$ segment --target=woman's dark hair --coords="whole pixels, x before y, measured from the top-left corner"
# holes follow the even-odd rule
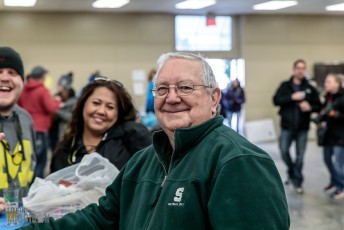
[[[83,131],[84,125],[83,111],[86,100],[90,97],[97,88],[104,87],[108,89],[113,92],[117,100],[118,112],[118,118],[115,124],[120,123],[127,121],[135,121],[137,117],[137,110],[136,110],[131,97],[127,90],[123,86],[120,82],[103,77],[99,77],[92,82],[87,85],[83,90],[81,95],[77,101],[75,108],[73,111],[71,120],[68,126],[67,131],[63,137],[61,146],[68,142],[78,135],[82,135]]]

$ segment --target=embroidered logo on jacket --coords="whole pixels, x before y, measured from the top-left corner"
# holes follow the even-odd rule
[[[175,195],[175,197],[173,199],[174,202],[168,203],[169,206],[184,206],[184,203],[181,202],[182,200],[184,189],[184,187],[181,187],[177,189]]]

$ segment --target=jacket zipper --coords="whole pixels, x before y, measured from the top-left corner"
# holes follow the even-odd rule
[[[169,165],[167,171],[165,166],[156,153],[155,154],[160,164],[162,165],[165,175],[160,187],[153,202],[149,205],[149,209],[151,210],[149,214],[149,219],[148,223],[144,229],[149,229],[149,228],[151,221],[152,216],[154,212],[153,208],[155,207],[158,201],[163,187],[167,179],[171,169],[173,156],[174,156],[174,152],[173,150],[171,157]]]
[[[169,165],[167,171],[165,165],[163,163],[160,159],[158,155],[156,154],[158,153],[155,153],[157,158],[159,162],[162,166],[164,170],[165,175],[160,187],[158,191],[155,199],[151,205],[148,207],[151,209],[155,207],[156,203],[157,203],[161,193],[163,187],[167,179],[171,169],[173,157],[174,155],[174,150],[171,155],[171,157]]]

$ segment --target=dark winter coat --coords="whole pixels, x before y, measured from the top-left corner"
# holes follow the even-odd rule
[[[295,92],[292,85],[292,78],[288,81],[282,82],[275,94],[273,98],[273,102],[275,106],[280,106],[279,114],[281,117],[281,126],[283,129],[294,130],[309,130],[310,117],[311,113],[320,111],[321,107],[321,104],[317,90],[311,85],[309,83],[305,77],[300,86],[300,90],[306,93],[304,100],[308,102],[313,109],[309,112],[302,112],[298,105],[299,101],[292,101],[292,94]],[[294,124],[295,122],[295,110],[297,110],[299,114],[299,119],[298,126],[296,129]]]
[[[120,170],[131,157],[138,151],[148,146],[152,143],[152,135],[145,126],[139,123],[129,121],[122,124],[118,124],[112,127],[97,146],[95,151],[106,158]],[[82,138],[78,137],[74,146],[71,140],[62,147],[58,148],[53,156],[51,164],[51,173],[71,165],[71,162],[72,155],[75,155],[75,162],[72,163],[79,163],[84,155],[88,154],[88,153],[83,144]]]

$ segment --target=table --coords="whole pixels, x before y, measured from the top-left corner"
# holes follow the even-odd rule
[[[5,214],[3,214],[1,215],[0,213],[0,230],[14,230],[18,228],[23,226],[28,225],[28,223],[24,223],[16,225],[12,225],[10,226],[6,225],[6,218]]]

